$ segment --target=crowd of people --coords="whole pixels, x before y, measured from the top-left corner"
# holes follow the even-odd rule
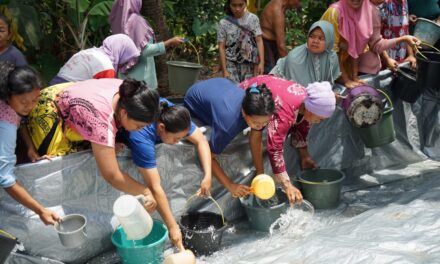
[[[436,0],[428,1],[431,7],[404,0],[339,0],[329,6],[320,20],[312,24],[307,34],[307,42],[287,52],[285,36],[285,10],[300,7],[300,0],[271,0],[263,10],[260,17],[247,11],[247,0],[226,0],[225,15],[219,22],[217,36],[221,77],[200,81],[191,86],[185,96],[183,106],[173,104],[158,94],[154,57],[165,53],[167,48],[184,43],[183,37],[174,37],[163,42],[156,42],[153,29],[140,13],[142,0],[115,0],[109,19],[113,35],[108,36],[99,47],[82,50],[72,56],[52,79],[49,87],[43,87],[37,73],[27,63],[25,57],[11,42],[11,19],[0,14],[0,186],[14,199],[39,215],[44,224],[54,224],[61,217],[36,201],[16,179],[14,172],[17,132],[26,145],[29,159],[35,161],[91,148],[101,175],[113,187],[128,194],[145,196],[145,208],[149,211],[158,210],[168,228],[171,240],[177,248],[183,249],[181,232],[173,216],[165,193],[161,185],[155,154],[155,144],[174,144],[185,138],[195,146],[203,172],[198,195],[209,195],[213,176],[235,197],[250,195],[250,186],[234,183],[225,173],[216,158],[237,135],[245,129],[250,128],[249,143],[256,173],[263,174],[263,144],[265,143],[275,181],[281,185],[291,203],[302,201],[302,194],[291,182],[284,160],[283,147],[286,140],[296,149],[303,169],[319,167],[307,151],[307,137],[310,126],[332,116],[336,105],[336,97],[331,86],[337,82],[351,88],[364,83],[358,76],[364,73],[375,74],[385,67],[395,70],[398,64],[407,61],[416,68],[413,46],[421,42],[409,34],[410,26],[419,16],[439,20],[440,8]],[[145,181],[139,182],[118,167],[116,145],[124,143],[132,152],[133,161]],[[213,129],[208,140],[191,119],[196,118]],[[263,132],[267,128],[267,142],[263,141]]]

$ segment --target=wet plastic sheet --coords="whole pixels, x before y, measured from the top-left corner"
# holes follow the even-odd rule
[[[439,184],[435,176],[439,171],[439,164],[428,158],[440,159],[440,140],[438,112],[438,102],[426,95],[413,105],[394,100],[394,122],[396,134],[396,141],[386,146],[367,150],[339,108],[331,118],[312,128],[309,148],[313,158],[323,167],[338,168],[345,172],[347,177],[343,185],[343,201],[340,208],[316,214],[315,225],[325,228],[318,229],[309,227],[302,237],[285,237],[275,233],[274,237],[248,230],[245,222],[238,223],[232,231],[226,234],[224,240],[225,250],[209,258],[199,259],[203,263],[273,263],[386,263],[396,262],[403,263],[423,263],[413,260],[417,257],[438,256],[434,246],[438,244],[438,223],[434,219],[440,219],[436,214]],[[88,222],[87,230],[89,239],[86,245],[77,249],[66,249],[61,245],[52,226],[45,227],[34,214],[16,203],[2,190],[0,194],[0,227],[18,237],[25,245],[25,253],[11,255],[8,263],[42,263],[42,258],[47,261],[77,263],[114,263],[114,254],[110,239],[113,228],[110,222],[113,203],[121,193],[112,188],[99,174],[91,152],[84,152],[56,159],[18,167],[17,174],[21,182],[37,200],[61,214],[80,213],[86,215]],[[157,145],[157,159],[163,187],[168,196],[173,213],[178,220],[188,197],[197,191],[203,174],[197,159],[195,147],[184,142],[174,146]],[[227,174],[236,182],[249,183],[253,174],[252,164],[247,137],[240,135],[228,147],[224,153],[218,157]],[[230,222],[245,215],[238,202],[214,179],[212,194],[224,210],[225,216]],[[287,139],[285,147],[285,157],[290,175],[299,171],[298,160]],[[118,155],[121,168],[141,181],[136,169],[131,160],[129,150]],[[387,90],[392,79],[390,71],[383,71],[377,76],[367,78],[373,85]],[[191,205],[190,210],[200,209],[218,212],[210,200],[199,199]],[[392,222],[392,216],[396,213],[403,214],[402,220]],[[265,169],[270,173],[269,161],[265,157]],[[431,231],[426,240],[421,235]],[[409,225],[408,229],[397,230],[404,225]],[[403,250],[397,246],[410,245]],[[398,182],[409,182],[402,187]],[[427,224],[433,224],[434,228],[427,228]],[[161,218],[156,212],[152,217]]]

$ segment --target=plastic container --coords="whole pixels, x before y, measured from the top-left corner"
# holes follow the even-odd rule
[[[347,118],[351,124],[355,127],[367,127],[375,124],[381,119],[383,112],[384,106],[382,102],[382,97],[378,91],[374,88],[370,86],[366,85],[361,85],[348,90],[348,94],[342,101],[341,105],[345,113]]]
[[[275,193],[275,184],[273,178],[270,176],[265,174],[261,174],[256,176],[255,176],[251,183],[251,191],[254,195],[260,199],[266,200],[271,198]]]
[[[86,229],[87,221],[85,216],[80,214],[71,214],[65,216],[58,222],[54,226],[55,231],[57,232],[62,245],[68,248],[75,248],[81,246],[87,242],[87,236]]]
[[[254,229],[259,231],[268,232],[272,224],[279,218],[281,214],[285,212],[289,206],[286,195],[281,189],[277,189],[274,198],[270,200],[264,201],[260,201],[253,196],[252,194],[247,197],[241,197],[240,201],[245,210],[249,223],[250,227]]]
[[[345,177],[344,173],[338,170],[332,169],[317,169],[315,170],[307,170],[302,172],[299,177],[299,181],[301,182],[302,190],[303,195],[305,199],[312,203],[315,209],[327,209],[336,208],[339,204],[342,182]]]
[[[164,264],[196,264],[196,260],[195,256],[191,250],[186,249],[186,250],[183,251],[178,253],[172,254],[169,255],[165,257]]]
[[[174,94],[184,95],[190,86],[196,82],[199,76],[200,71],[203,66],[197,63],[193,63],[184,61],[168,61],[167,63],[168,67],[168,71],[169,91]]]
[[[381,92],[389,103],[386,107],[381,119],[374,125],[367,127],[360,128],[356,128],[357,131],[366,147],[371,148],[380,146],[388,144],[395,140],[395,134],[393,120],[392,116],[393,108],[392,102],[386,93],[379,89],[377,91]]]
[[[128,240],[125,233],[121,227],[118,227],[112,235],[111,239],[112,243],[116,246],[117,252],[123,264],[143,264],[147,263],[152,264],[162,264],[164,259],[163,253],[166,241],[167,241],[168,233],[166,226],[161,222],[157,220],[154,220],[152,230],[148,236],[140,240]]]
[[[417,63],[417,83],[420,89],[429,89],[435,91],[440,91],[440,53],[436,52],[429,52],[425,51],[421,52],[427,59],[423,58],[419,53],[416,53]]]
[[[382,146],[390,143],[395,140],[395,134],[392,114],[393,108],[388,106],[385,110],[381,120],[376,124],[372,126],[364,128],[357,128],[358,133],[361,139],[367,148],[372,148]]]
[[[113,206],[113,210],[114,214],[118,220],[122,227],[125,233],[128,240],[138,240],[142,239],[148,235],[151,231],[153,227],[153,221],[151,217],[141,204],[143,197],[144,196],[140,195],[135,197],[131,195],[121,195],[115,202]]]
[[[223,212],[221,208],[215,200],[210,195],[209,197],[219,209],[220,214],[209,212],[187,212],[180,217],[179,224],[183,237],[183,243],[185,247],[193,251],[197,256],[204,255],[208,255],[220,249],[223,233],[226,229],[227,225],[224,219]],[[185,206],[185,212],[189,202],[199,196],[192,195],[188,200]]]
[[[427,43],[431,45],[435,45],[436,43],[440,38],[440,26],[436,23],[435,22],[428,19],[422,18],[418,18],[415,26],[413,35],[422,41]]]
[[[397,69],[397,76],[393,80],[392,86],[392,90],[395,96],[406,102],[413,103],[420,97],[423,92],[423,87],[418,87],[416,77],[416,72],[409,68],[402,67]]]

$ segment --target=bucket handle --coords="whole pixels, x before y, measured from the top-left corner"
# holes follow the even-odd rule
[[[214,198],[210,195],[208,196],[203,196],[204,199],[210,199],[216,206],[221,214],[222,220],[223,225],[225,225],[224,215],[223,211],[220,206]],[[191,201],[195,198],[200,197],[197,193],[192,195],[187,199],[187,200],[184,207],[184,212],[188,211],[187,210],[187,208]]]
[[[11,239],[16,240],[16,237],[13,236],[5,231],[4,231],[0,229],[0,234],[2,234],[7,237]]]
[[[197,49],[193,44],[191,41],[186,38],[184,38],[184,43],[186,43],[190,44],[192,48],[193,48],[196,53],[198,64],[200,64],[200,57],[199,53]],[[174,60],[174,52],[176,47],[173,47],[172,51],[170,56],[171,60]]]
[[[426,46],[434,50],[438,53],[440,53],[440,50],[430,44],[426,42],[422,41],[421,44],[422,45]]]
[[[386,94],[383,90],[379,89],[375,89],[380,92],[381,92],[388,101],[390,104],[392,109],[393,107],[394,109],[393,104],[390,98],[387,93]]]

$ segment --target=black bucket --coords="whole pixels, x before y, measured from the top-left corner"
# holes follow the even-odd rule
[[[416,54],[417,62],[417,83],[420,89],[428,89],[436,91],[440,90],[440,53],[438,52],[424,51]]]
[[[188,212],[182,215],[180,219],[179,224],[183,237],[183,241],[184,247],[193,251],[196,256],[209,255],[220,249],[223,233],[226,229],[227,225],[223,216],[223,211],[216,201],[210,196],[207,198],[211,199],[218,208],[221,214],[218,214],[210,212]],[[190,201],[194,198],[198,197],[197,195],[193,195],[188,200],[185,206],[185,211]]]
[[[397,75],[394,79],[392,86],[392,90],[395,95],[402,100],[410,103],[414,103],[421,95],[423,92],[423,87],[419,87],[417,83],[416,76],[416,72],[409,68],[398,68]]]
[[[0,230],[0,263],[4,263],[14,248],[16,244],[16,238],[6,232],[2,230]]]
[[[192,212],[182,216],[179,223],[183,236],[183,241],[184,247],[190,249],[198,256],[211,254],[214,252],[219,250],[221,246],[222,235],[227,226],[223,223],[221,215],[209,212]]]

